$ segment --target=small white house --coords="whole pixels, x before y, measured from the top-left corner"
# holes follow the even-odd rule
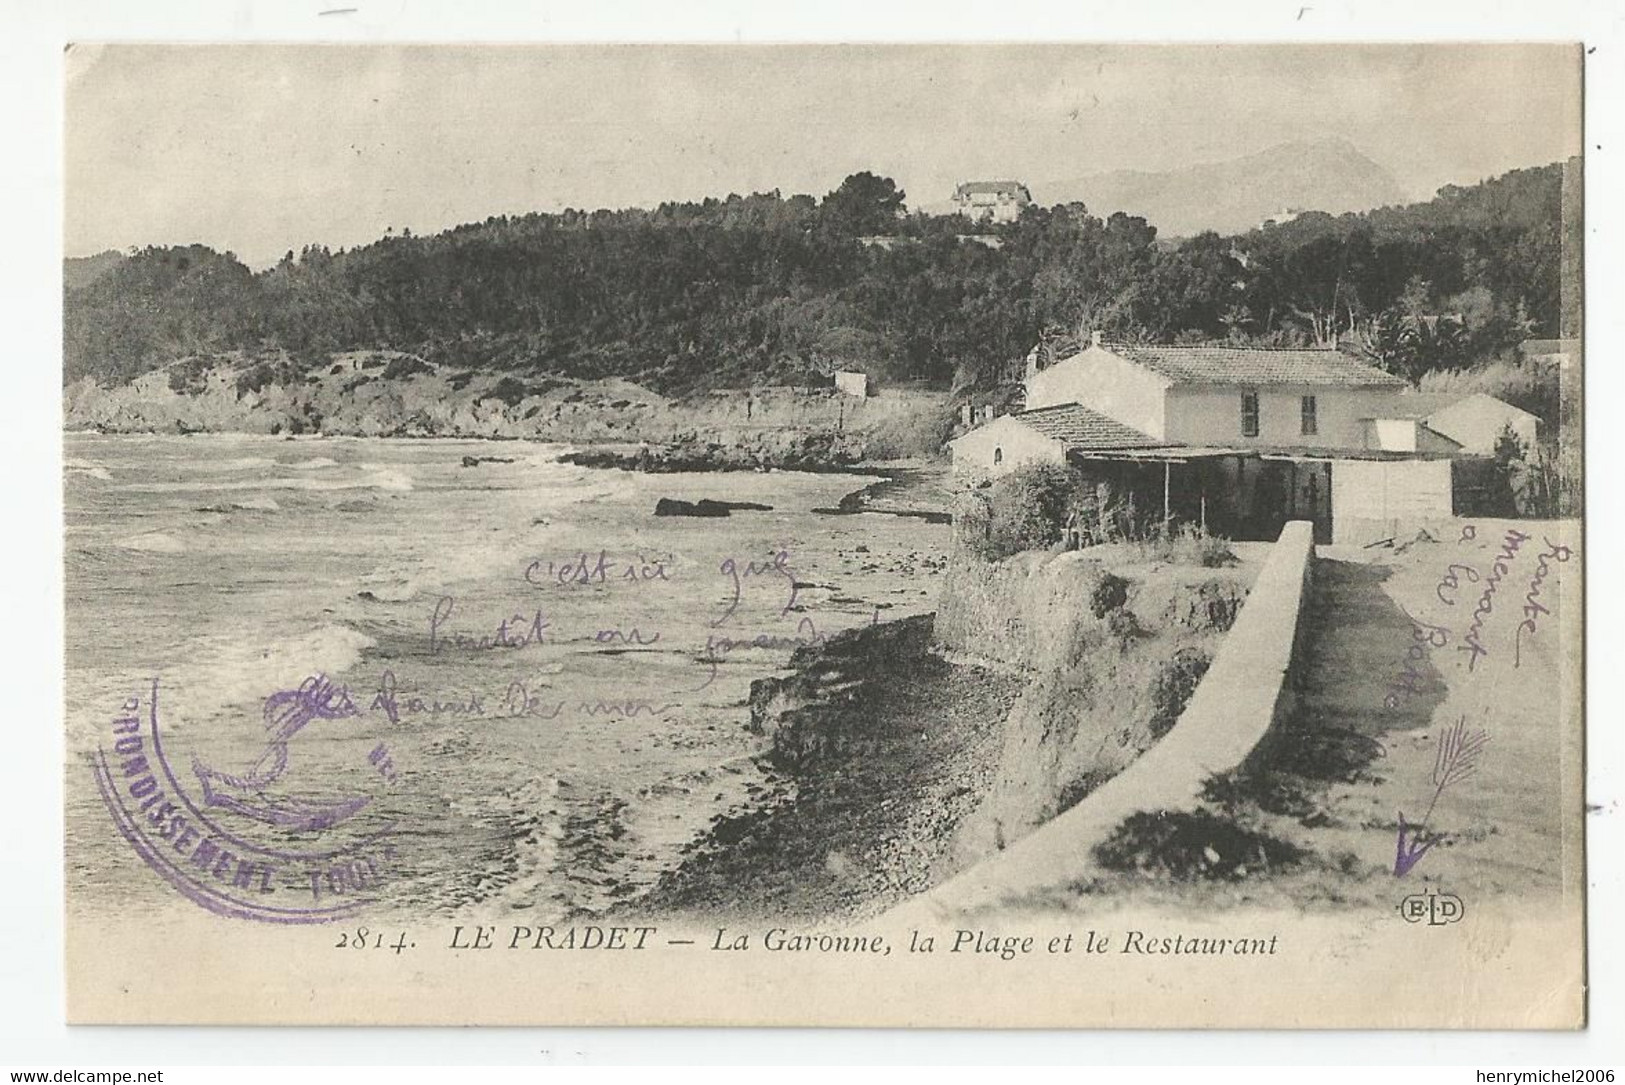
[[[834,381],[836,389],[840,392],[860,398],[865,398],[869,393],[869,384],[867,375],[861,372],[841,370],[834,373]]]
[[[1002,416],[949,442],[955,475],[988,478],[1003,475],[1022,465],[1036,462],[1065,463],[1069,452],[1082,453],[1153,447],[1158,443],[1145,434],[1090,409],[1072,403]]]
[[[1369,447],[1409,451],[1450,451],[1474,455],[1492,455],[1502,434],[1510,429],[1526,449],[1532,449],[1537,441],[1539,421],[1537,416],[1484,393],[1417,393],[1401,396],[1387,418],[1371,420],[1373,424],[1387,426],[1390,433],[1407,424],[1425,435],[1419,443],[1412,445],[1381,443]],[[1441,437],[1449,446],[1438,444]]]

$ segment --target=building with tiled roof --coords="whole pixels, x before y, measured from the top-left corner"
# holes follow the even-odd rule
[[[1042,354],[1031,357],[1025,384],[1027,410],[1066,404],[1081,404],[1131,427],[1162,444],[1275,448],[1285,447],[1369,449],[1368,418],[1393,417],[1394,401],[1409,390],[1408,382],[1333,349],[1277,349],[1224,346],[1180,346],[1110,343],[1095,337],[1084,347],[1042,368]]]
[[[989,475],[1000,475],[1024,464],[1038,462],[1063,463],[1074,456],[1156,448],[1161,442],[1138,430],[1090,408],[1070,402],[1006,415],[974,428],[949,443],[956,472]]]
[[[953,197],[953,205],[958,212],[973,220],[999,222],[1015,222],[1025,207],[1032,203],[1031,193],[1023,183],[1013,180],[966,181],[958,185]]]
[[[1491,428],[1521,421],[1515,408],[1486,396],[1453,397],[1453,404],[1420,395],[1404,380],[1333,349],[1285,349],[1109,343],[1095,336],[1086,344],[1046,343],[1028,355],[1024,409],[971,429],[950,442],[955,473],[968,478],[993,478],[1028,463],[1070,464],[1083,482],[1129,510],[1125,515],[1168,524],[1180,519],[1234,538],[1271,539],[1290,518],[1312,520],[1317,542],[1381,540],[1412,524],[1434,524],[1453,515],[1454,459],[1477,451]]]
[[[1179,384],[1274,386],[1279,385],[1362,388],[1407,388],[1407,380],[1363,363],[1335,349],[1279,349],[1221,346],[1112,345],[1108,349]]]
[[[1144,433],[1089,408],[1072,403],[1024,411],[1007,417],[1046,436],[1062,442],[1071,450],[1106,450],[1157,446],[1159,442]]]

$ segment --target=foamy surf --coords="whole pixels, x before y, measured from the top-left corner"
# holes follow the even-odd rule
[[[64,460],[64,470],[65,474],[82,475],[104,481],[112,481],[112,475],[106,466],[95,462],[79,459],[69,458]]]
[[[160,532],[149,532],[115,541],[115,545],[125,549],[153,553],[183,553],[186,549],[185,543],[173,536]]]
[[[241,471],[259,470],[276,466],[276,460],[262,457],[239,457],[227,459],[213,459],[205,457],[181,461],[180,466],[192,470],[201,472],[222,473]]]
[[[363,489],[375,489],[396,492],[408,492],[415,488],[411,476],[402,470],[380,465],[363,465],[364,475],[351,478],[322,478],[305,476],[213,481],[178,481],[130,484],[121,488],[126,491],[156,493],[200,492],[230,492],[246,490],[297,490],[317,492]]]
[[[206,507],[198,510],[203,512],[228,513],[235,511],[278,511],[282,508],[271,496],[247,497]]]
[[[332,623],[298,634],[264,639],[256,636],[211,636],[195,638],[182,649],[182,663],[163,679],[174,691],[178,707],[189,714],[204,714],[238,706],[257,705],[274,692],[295,688],[313,674],[339,675],[360,661],[363,652],[377,643],[370,637],[342,623]]]

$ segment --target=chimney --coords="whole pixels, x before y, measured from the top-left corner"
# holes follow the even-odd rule
[[[1090,343],[1092,347],[1100,347],[1102,344],[1102,332],[1098,329],[1093,329],[1090,334]]]
[[[1034,346],[1026,357],[1025,378],[1030,381],[1038,373],[1040,366],[1040,356],[1042,352],[1042,343]]]
[[[972,425],[974,420],[973,418],[974,406],[970,403],[961,404],[960,411],[960,419],[962,424],[968,427]]]

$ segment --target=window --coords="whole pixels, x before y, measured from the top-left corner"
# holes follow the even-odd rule
[[[1247,437],[1258,437],[1260,432],[1260,413],[1258,392],[1246,392],[1241,395],[1241,418],[1242,436]]]
[[[1002,448],[996,447],[993,454],[993,463],[996,465],[1002,464]]]
[[[1301,396],[1301,434],[1307,436],[1317,435],[1318,431],[1316,408],[1316,397],[1312,395]]]

